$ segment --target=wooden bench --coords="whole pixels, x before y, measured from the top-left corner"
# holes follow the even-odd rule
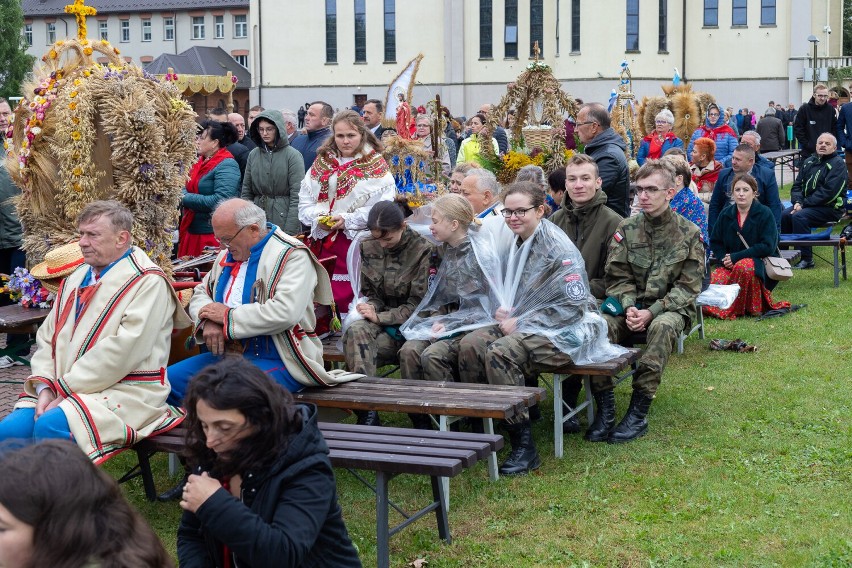
[[[633,366],[641,354],[641,349],[632,348],[624,355],[605,362],[591,365],[572,365],[560,368],[554,372],[552,385],[554,416],[554,450],[556,458],[562,458],[564,437],[562,427],[564,422],[586,409],[589,425],[594,421],[594,403],[591,388],[591,375],[613,377],[615,386],[632,375],[634,371]],[[583,402],[572,408],[562,400],[562,382],[575,375],[583,375],[584,388],[586,397]]]
[[[847,270],[845,248],[846,248],[845,241],[842,241],[838,236],[834,235],[828,239],[812,240],[781,240],[779,244],[779,248],[803,247],[821,247],[825,246],[832,247],[833,257],[832,266],[833,264],[834,288],[839,287],[839,276],[842,272],[843,279],[847,280]],[[785,254],[782,249],[782,256]]]
[[[35,334],[41,324],[47,317],[51,310],[36,308],[25,308],[17,304],[0,307],[0,333],[15,334]],[[0,350],[0,357],[7,356],[20,363],[29,366],[29,360],[16,354],[20,349],[31,348],[35,340],[28,337],[25,342],[15,344],[13,349],[9,344]]]
[[[501,448],[504,442],[502,436],[483,434],[457,433],[331,423],[319,423],[320,429],[329,447],[332,466],[345,468],[376,494],[377,567],[389,568],[389,538],[430,512],[435,512],[439,535],[447,544],[451,542],[446,495],[440,479],[453,477]],[[180,427],[171,431],[142,441],[134,446],[138,459],[138,465],[120,479],[120,483],[141,475],[147,499],[154,501],[157,495],[150,464],[150,457],[157,452],[181,453],[184,448],[185,429]],[[389,499],[388,486],[391,479],[400,474],[426,475],[430,478],[432,489],[432,502],[414,513],[408,513]],[[388,525],[391,506],[405,519],[395,526]],[[364,478],[356,470],[375,471],[375,484]]]
[[[483,418],[485,433],[494,434],[493,420],[508,420],[541,400],[546,392],[543,388],[460,383],[449,381],[424,381],[376,377],[366,377],[330,388],[307,388],[293,395],[297,401],[312,403],[320,407],[355,410],[368,410],[437,416],[436,422],[440,431],[448,431],[451,423],[457,418]],[[496,452],[488,458],[489,477],[493,480],[499,479]]]

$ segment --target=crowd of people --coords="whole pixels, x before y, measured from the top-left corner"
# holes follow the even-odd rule
[[[590,383],[598,411],[583,436],[591,442],[626,443],[646,434],[650,409],[677,338],[696,321],[696,297],[707,284],[739,284],[737,300],[727,308],[703,308],[709,316],[733,318],[787,306],[771,296],[777,282],[768,277],[761,260],[776,253],[780,232],[803,232],[841,217],[848,173],[837,147],[852,138],[852,124],[828,118],[826,88],[820,84],[791,121],[804,157],[786,209],[781,202],[772,163],[759,153],[779,146],[788,111],[766,112],[753,130],[747,112],[733,115],[713,103],[687,144],[672,134],[673,115],[665,110],[655,116],[655,130],[643,139],[634,171],[604,105],[584,103],[571,123],[582,148],[554,173],[529,165],[505,186],[479,161],[481,134],[494,107],[485,104],[467,122],[471,131],[443,131],[438,160],[449,191],[429,204],[428,215],[418,221],[400,200],[381,142],[394,131],[382,126],[383,103],[369,99],[360,113],[318,101],[291,112],[253,108],[246,122],[241,115],[215,113],[198,123],[197,156],[182,197],[178,254],[195,256],[210,245],[220,251],[184,309],[164,273],[132,241],[133,215],[117,201],[95,201],[78,217],[79,254],[36,338],[31,375],[13,412],[0,423],[0,438],[39,441],[42,459],[55,459],[71,470],[74,441],[85,464],[100,464],[139,440],[187,423],[186,480],[166,497],[178,497],[184,512],[178,533],[178,556],[182,566],[360,565],[338,506],[334,477],[312,406],[294,404],[291,394],[311,385],[326,387],[374,374],[381,365],[398,362],[404,378],[522,386],[565,365],[601,362],[623,352],[620,343],[643,336],[629,407],[618,421],[612,379],[597,376]],[[1,454],[0,524],[21,531],[16,554],[31,564],[59,553],[42,524],[39,500],[28,506],[5,479],[33,477],[31,448]],[[532,433],[535,407],[505,422],[512,450],[499,469],[505,475],[524,474],[541,466]],[[342,340],[347,370],[325,370],[321,340],[339,314],[344,316]],[[172,331],[187,326],[203,353],[168,366]],[[415,108],[408,135],[432,149],[432,118]],[[111,481],[81,464],[76,473],[109,494],[118,509],[126,507]],[[157,541],[138,551],[140,565],[169,565]],[[112,528],[149,535],[131,510]],[[19,262],[20,237],[3,242],[3,262]],[[576,406],[582,380],[576,376],[563,390],[565,404]],[[91,544],[84,560],[108,564],[110,551]],[[508,151],[507,132],[491,137],[496,154]],[[358,412],[358,423],[380,425],[376,412]],[[800,269],[813,267],[811,252],[803,248]],[[414,428],[431,428],[430,421],[411,415]],[[565,423],[565,433],[580,432],[576,419]],[[0,119],[8,121],[8,104],[0,99]],[[11,211],[2,209],[5,240]],[[0,193],[15,193],[0,177]],[[320,262],[334,256],[333,268]]]

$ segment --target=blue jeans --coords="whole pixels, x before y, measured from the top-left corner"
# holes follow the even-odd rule
[[[70,427],[63,411],[59,408],[55,408],[43,414],[35,420],[35,408],[24,408],[15,410],[0,422],[0,441],[12,439],[25,439],[39,441],[46,439],[61,439],[73,441],[73,437],[70,431]]]
[[[208,352],[194,356],[169,366],[167,370],[167,376],[171,386],[171,391],[167,401],[170,405],[181,406],[191,378],[204,368],[222,360],[223,356],[217,356]],[[283,362],[277,356],[271,357],[263,352],[260,356],[251,354],[244,355],[245,359],[258,367],[289,392],[298,392],[305,387],[296,381],[287,370]]]

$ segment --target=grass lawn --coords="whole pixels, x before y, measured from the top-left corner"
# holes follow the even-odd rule
[[[849,378],[852,367],[852,329],[849,305],[851,281],[833,289],[830,265],[818,259],[816,270],[797,271],[793,279],[776,287],[775,298],[808,306],[795,313],[761,322],[748,319],[725,322],[707,318],[707,340],[688,339],[684,355],[672,355],[649,416],[650,428],[646,437],[622,446],[585,442],[578,434],[565,438],[565,457],[558,461],[553,454],[550,402],[544,404],[545,419],[534,427],[543,461],[542,468],[528,476],[489,482],[484,462],[452,480],[450,522],[454,542],[448,547],[439,540],[432,516],[420,520],[391,540],[392,566],[406,566],[419,558],[427,559],[429,568],[483,566],[852,566],[852,426],[852,393]],[[359,549],[365,566],[375,566],[374,496],[345,471],[338,470],[338,489],[349,532]],[[145,502],[139,479],[123,486],[128,498],[138,507],[173,552],[179,505]],[[427,478],[401,477],[391,483],[392,497],[411,507],[431,495]],[[759,347],[757,353],[712,352],[706,345],[711,338],[741,338]],[[627,407],[631,387],[623,383],[616,391],[619,418]],[[169,487],[164,455],[155,459],[159,489]],[[106,466],[117,476],[133,459],[127,453]],[[386,416],[385,421],[408,426],[407,416]],[[822,258],[830,258],[830,249],[815,249]]]

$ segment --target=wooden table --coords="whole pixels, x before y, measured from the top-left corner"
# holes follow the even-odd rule
[[[793,169],[795,168],[794,164],[800,155],[800,150],[796,149],[789,150],[784,150],[762,153],[760,155],[773,162],[776,167],[780,162],[781,168],[781,182],[778,187],[783,186],[784,170],[784,166],[788,165]]]
[[[36,333],[39,327],[49,314],[51,310],[36,308],[25,308],[16,304],[0,307],[0,333],[15,334],[23,335]],[[6,348],[0,349],[0,357],[7,356],[22,364],[29,365],[29,360],[17,355],[18,351],[25,348],[29,349],[36,341],[28,337],[25,342],[15,344],[14,349],[10,348],[8,339]]]

